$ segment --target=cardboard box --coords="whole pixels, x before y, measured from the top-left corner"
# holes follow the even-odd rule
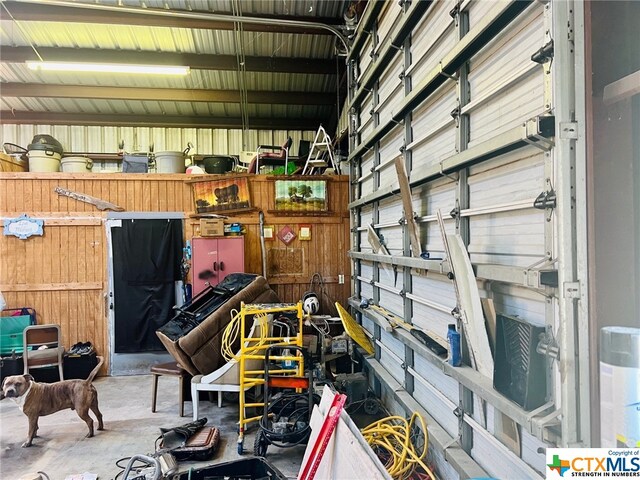
[[[200,235],[203,237],[213,237],[224,236],[224,221],[221,219],[200,218]]]

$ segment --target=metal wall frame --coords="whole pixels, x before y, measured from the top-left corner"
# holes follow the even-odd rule
[[[474,398],[481,399],[509,417],[536,438],[550,445],[584,446],[590,443],[588,319],[587,288],[584,117],[584,84],[582,56],[575,51],[583,42],[584,7],[573,0],[565,2],[543,2],[546,37],[555,41],[554,61],[545,63],[544,109],[528,120],[469,147],[469,114],[538,71],[539,66],[524,64],[509,77],[497,79],[496,86],[479,99],[470,97],[467,80],[468,62],[530,7],[531,1],[514,1],[493,5],[473,26],[468,23],[467,10],[473,2],[459,2],[451,14],[456,24],[458,43],[443,57],[438,66],[421,79],[410,77],[416,59],[411,56],[411,31],[434,7],[434,2],[403,2],[403,14],[382,43],[374,48],[379,54],[360,75],[361,83],[350,83],[350,113],[356,116],[368,92],[373,93],[373,129],[366,136],[351,131],[350,153],[352,193],[349,206],[352,214],[353,245],[349,253],[354,267],[354,297],[349,302],[359,321],[371,326],[376,348],[375,359],[366,359],[378,391],[385,390],[405,410],[424,410],[411,398],[416,380],[414,362],[417,354],[460,384],[460,409],[466,412],[460,424],[459,451],[470,453],[475,434],[492,444],[497,441],[487,430],[482,413],[474,410]],[[547,222],[544,226],[544,259],[527,267],[478,263],[473,266],[481,289],[501,291],[500,285],[521,287],[526,296],[544,304],[545,318],[558,320],[546,322],[551,341],[559,343],[559,362],[548,356],[550,391],[559,390],[559,397],[528,413],[493,389],[492,381],[469,367],[451,367],[402,329],[389,333],[404,345],[404,353],[394,352],[404,371],[404,384],[400,385],[379,360],[381,351],[388,355],[380,330],[388,328],[386,320],[375,312],[360,307],[361,287],[364,283],[377,303],[381,291],[400,296],[405,320],[411,322],[415,302],[442,312],[447,308],[413,291],[413,275],[419,270],[449,273],[448,263],[441,260],[412,257],[407,218],[415,212],[404,212],[400,221],[402,232],[402,254],[383,255],[360,243],[368,228],[359,217],[363,208],[371,209],[375,229],[399,228],[397,223],[380,223],[379,203],[401,192],[396,179],[379,188],[381,171],[394,159],[380,157],[380,142],[401,123],[404,139],[401,156],[410,175],[411,188],[427,185],[445,175],[455,181],[454,219],[457,231],[468,246],[470,235],[469,220],[475,216],[532,209],[534,198],[473,208],[469,205],[469,168],[505,154],[536,149],[544,153],[544,172],[548,188],[557,190],[557,205],[546,210]],[[456,126],[456,153],[432,165],[420,165],[413,157],[412,112],[450,80],[456,82],[457,109],[451,114]],[[404,97],[389,119],[381,122],[376,107],[387,100],[378,97],[379,81],[398,55],[404,55],[403,79]],[[370,2],[364,17],[369,22],[357,37],[356,49],[349,52],[349,59],[356,63],[367,34],[374,36],[381,2]],[[382,267],[397,270],[399,285],[392,287],[380,280]],[[372,171],[362,171],[359,160],[371,149],[374,158]],[[421,224],[435,222],[435,214],[415,218]],[[363,192],[363,181],[373,178],[373,192]],[[361,275],[363,262],[372,267],[372,277]],[[469,474],[459,461],[453,468],[462,476]],[[543,45],[531,45],[532,54]],[[559,370],[565,372],[560,383]],[[422,3],[422,12],[415,6]],[[436,448],[448,446],[436,443]]]

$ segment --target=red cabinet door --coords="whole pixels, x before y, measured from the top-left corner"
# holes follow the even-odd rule
[[[218,239],[214,238],[193,238],[192,241],[192,288],[194,297],[202,291],[208,285],[216,285],[221,281],[218,260]]]
[[[194,297],[202,291],[208,285],[214,286],[218,284],[230,273],[244,272],[244,237],[230,237],[228,238],[192,238],[192,245],[193,252],[192,263],[192,288]]]
[[[219,276],[221,282],[228,274],[232,273],[245,272],[244,255],[244,238],[240,236],[238,237],[218,238],[218,254]]]

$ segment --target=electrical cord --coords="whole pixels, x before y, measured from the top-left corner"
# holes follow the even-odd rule
[[[394,480],[406,480],[411,476],[419,465],[431,480],[435,480],[435,476],[423,461],[428,449],[428,432],[425,421],[419,413],[414,412],[409,420],[399,416],[390,416],[374,422],[362,430],[362,434],[367,442],[383,461],[387,470]],[[416,420],[419,420],[420,428],[424,435],[424,443],[421,449],[416,450],[417,430]]]
[[[239,336],[241,328],[241,314],[236,310],[231,310],[231,320],[227,325],[223,332],[222,339],[221,352],[226,361],[234,360],[239,361],[239,355],[233,351],[233,346]],[[247,355],[258,352],[260,347],[264,344],[268,335],[269,325],[269,319],[267,313],[258,313],[254,315],[254,328],[259,328],[259,336],[257,342],[251,341],[249,347],[244,353]]]
[[[312,276],[309,285],[309,290],[320,294],[321,295],[325,296],[327,300],[329,305],[333,305],[335,303],[330,295],[329,295],[327,287],[323,277],[319,272],[315,272]],[[313,284],[317,285],[319,293],[316,290]]]
[[[307,440],[310,429],[309,419],[312,406],[309,405],[309,393],[300,393],[288,392],[282,394],[271,402],[268,408],[267,422],[264,416],[259,419],[259,424],[267,438],[269,443],[278,447],[283,448],[293,447]],[[288,418],[288,422],[297,426],[293,431],[285,433],[279,433],[269,428],[275,423],[285,416]],[[319,403],[319,397],[313,394],[313,403]],[[297,425],[300,420],[305,426],[299,429]]]

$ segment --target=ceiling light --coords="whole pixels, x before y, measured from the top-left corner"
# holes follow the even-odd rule
[[[104,64],[100,63],[92,64],[88,63],[56,62],[27,61],[26,64],[31,70],[50,71],[85,72],[118,73],[143,74],[185,75],[189,74],[190,68],[186,66],[139,65],[123,64]]]

